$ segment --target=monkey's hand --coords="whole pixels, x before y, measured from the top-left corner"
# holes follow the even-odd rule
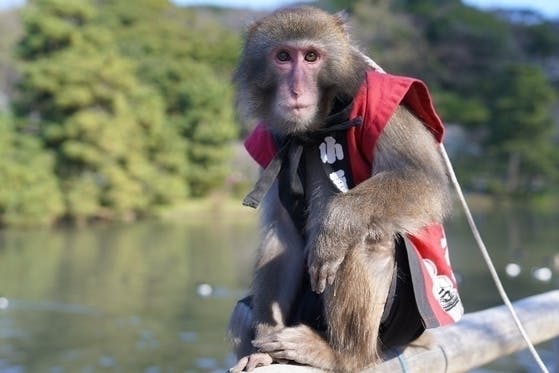
[[[234,367],[230,368],[228,372],[233,373],[237,373],[245,371],[251,371],[258,367],[265,366],[272,364],[273,360],[269,354],[265,353],[254,353],[240,359]]]
[[[335,366],[335,356],[333,351],[324,338],[309,327],[303,324],[293,327],[287,327],[275,332],[259,338],[253,341],[253,345],[261,352],[269,354],[275,361],[282,362],[290,361],[325,369],[333,369]]]
[[[365,204],[360,203],[360,196],[355,196],[349,191],[348,193],[336,196],[329,204],[316,232],[314,239],[311,237],[308,253],[308,263],[311,287],[313,291],[319,294],[325,291],[326,286],[333,284],[339,268],[342,264],[349,250],[358,246],[367,247],[375,246],[388,240],[390,234],[386,224],[381,224],[380,219],[376,219],[367,213]]]

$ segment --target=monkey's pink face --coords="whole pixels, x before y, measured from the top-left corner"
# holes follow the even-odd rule
[[[317,48],[311,46],[286,44],[275,49],[270,56],[272,66],[276,73],[278,84],[272,110],[276,124],[280,124],[285,128],[276,128],[284,133],[300,132],[306,130],[312,125],[317,115],[320,98],[320,92],[318,84],[318,76],[324,60],[324,54]]]

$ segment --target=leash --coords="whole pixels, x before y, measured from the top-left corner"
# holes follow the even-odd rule
[[[549,373],[549,372],[528,336],[505,290],[482,238],[477,227],[465,198],[445,148],[441,142],[440,147],[440,151],[442,155],[452,183],[456,191],[467,219],[470,228],[477,244],[486,263],[492,278],[503,301],[512,316],[515,323],[534,359],[543,373]]]
[[[549,373],[549,372],[526,332],[507,294],[496,270],[492,260],[481,236],[463,193],[444,145],[440,143],[439,148],[452,184],[457,194],[462,206],[475,241],[479,248],[500,296],[508,309],[519,331],[535,361],[539,367],[542,373]],[[360,52],[369,65],[375,70],[382,73],[386,73],[378,64],[369,57]]]

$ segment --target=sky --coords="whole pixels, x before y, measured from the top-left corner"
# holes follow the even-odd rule
[[[480,8],[487,9],[494,7],[513,8],[525,8],[538,11],[547,17],[559,18],[559,0],[462,0],[466,3]],[[190,5],[209,4],[236,7],[247,7],[263,9],[272,9],[294,1],[286,0],[261,0],[257,1],[239,0],[172,0],[176,3],[182,5]]]
[[[524,8],[534,10],[539,12],[545,16],[551,18],[559,18],[559,0],[463,0],[465,3],[486,9],[494,7],[513,8]],[[294,1],[292,0],[256,0],[251,1],[247,0],[171,0],[180,5],[194,5],[207,4],[232,7],[248,7],[254,9],[273,9]],[[0,0],[0,10],[15,6],[21,6],[26,0]]]

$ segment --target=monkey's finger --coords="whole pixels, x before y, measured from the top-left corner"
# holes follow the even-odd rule
[[[270,350],[269,346],[278,344],[280,343],[278,340],[274,339],[260,339],[252,341],[252,345],[260,351],[266,352]]]
[[[314,291],[318,294],[319,294],[323,293],[326,287],[326,281],[328,277],[328,267],[323,265],[320,270],[317,281],[316,291]]]
[[[264,343],[276,342],[279,341],[277,333],[273,333],[266,335],[262,336],[257,339],[251,341],[251,342],[254,347],[258,347],[258,345],[260,345]]]
[[[337,270],[331,270],[330,272],[329,270],[328,276],[326,281],[329,286],[333,285],[336,275]]]
[[[315,265],[310,265],[309,268],[309,274],[311,289],[313,292],[317,292],[317,285],[316,287],[317,281],[317,270]]]
[[[270,365],[273,363],[273,359],[269,354],[265,353],[257,353],[249,356],[249,360],[246,366],[246,371],[251,371],[258,367],[263,366]]]
[[[300,329],[288,327],[281,330],[258,338],[252,341],[252,345],[260,351],[269,353],[273,351],[288,349],[297,349],[301,342],[301,337],[302,335]]]
[[[270,354],[274,359],[279,360],[298,361],[298,354],[296,350],[292,349],[288,350],[283,350],[275,352],[270,353]]]
[[[273,357],[273,354],[279,351],[285,350],[296,349],[297,345],[296,343],[290,342],[284,342],[278,341],[280,342],[273,342],[258,344],[258,346],[254,346],[259,349],[259,351],[268,353],[272,355]]]
[[[335,279],[340,265],[342,264],[343,259],[339,259],[341,260],[337,260],[330,265],[328,269],[328,273],[327,280],[328,285],[333,285]]]
[[[247,365],[247,364],[249,360],[249,356],[245,356],[239,360],[235,366],[231,367],[228,371],[230,373],[239,373],[243,371]]]
[[[252,344],[259,350],[259,351],[269,353],[276,351],[281,349],[281,343],[279,342],[256,342]]]

